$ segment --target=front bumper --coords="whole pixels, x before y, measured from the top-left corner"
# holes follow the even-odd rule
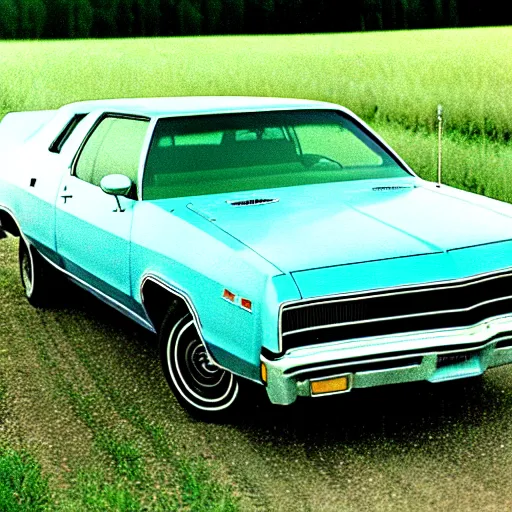
[[[479,375],[489,368],[512,363],[512,314],[487,319],[469,327],[410,333],[373,337],[302,347],[290,350],[281,357],[274,359],[261,356],[261,361],[267,368],[267,393],[272,403],[285,405],[293,403],[298,396],[314,396],[311,391],[311,381],[342,376],[347,376],[348,388],[336,393],[347,392],[354,388],[364,388],[389,384],[422,381],[438,382]]]

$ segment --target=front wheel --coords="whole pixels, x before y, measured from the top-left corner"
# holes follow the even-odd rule
[[[179,316],[173,312],[168,314],[163,324],[160,334],[160,353],[163,370],[166,378],[179,403],[193,416],[199,419],[209,421],[222,421],[238,407],[240,392],[238,378],[230,372],[222,369],[212,362],[199,334],[192,316],[186,312]]]

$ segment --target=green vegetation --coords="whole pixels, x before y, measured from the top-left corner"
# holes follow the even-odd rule
[[[512,145],[489,141],[485,137],[481,142],[455,132],[446,136],[443,145],[443,183],[472,192],[512,203],[512,182],[511,178],[512,162]],[[394,124],[376,124],[375,129],[422,178],[431,181],[437,181],[437,136],[421,131],[404,130],[401,126]]]
[[[0,112],[53,108],[76,100],[115,97],[202,95],[255,95],[309,98],[336,102],[346,106],[371,123],[397,122],[404,128],[434,130],[436,105],[442,102],[446,112],[446,129],[469,136],[484,135],[492,140],[507,141],[512,133],[512,47],[509,43],[512,37],[512,27],[454,30],[432,30],[404,32],[294,36],[257,36],[156,39],[25,42],[0,42]]]
[[[123,438],[119,424],[116,429],[108,425],[102,413],[102,396],[98,393],[85,394],[75,390],[72,382],[59,372],[54,373],[55,363],[43,344],[39,343],[39,361],[53,371],[57,384],[58,393],[69,401],[77,416],[91,430],[96,448],[111,461],[99,467],[83,467],[70,474],[65,485],[51,491],[48,478],[41,475],[41,466],[25,451],[18,452],[8,448],[2,448],[5,442],[0,435],[0,512],[36,512],[50,510],[69,512],[102,512],[106,511],[129,512],[144,510],[167,512],[177,510],[233,512],[239,508],[229,488],[216,482],[204,460],[197,458],[185,458],[177,455],[178,448],[168,440],[162,427],[146,419],[143,413],[134,406],[123,407],[119,404],[118,412],[140,429],[130,440]],[[167,472],[160,471],[155,475],[146,465],[148,457],[167,463]],[[95,370],[83,358],[86,368],[96,373],[101,388],[101,371]],[[0,388],[0,401],[5,395],[6,385]],[[118,396],[114,387],[108,391],[114,397]],[[149,439],[146,444],[141,436]]]
[[[134,376],[122,376],[124,362],[131,360],[125,349],[131,345],[124,338],[121,352],[110,357],[105,348],[99,351],[95,323],[86,328],[89,321],[78,311],[40,312],[29,307],[22,299],[15,257],[17,242],[12,237],[0,245],[0,332],[4,333],[0,339],[0,512],[17,512],[60,511],[65,512],[133,512],[140,511],[169,512],[179,510],[232,512],[239,508],[230,477],[219,478],[217,466],[195,451],[187,451],[173,435],[172,427],[177,421],[190,422],[177,405],[169,409],[170,394],[165,382],[157,390],[158,402],[167,401],[164,411],[165,425],[147,405],[155,392],[153,382],[139,386],[148,392],[142,404],[133,394]],[[52,318],[60,324],[66,318],[76,318],[76,324],[67,326],[60,334],[46,328],[46,318]],[[162,380],[157,358],[153,353],[138,369],[153,364],[152,372]],[[109,345],[112,341],[112,332],[106,328],[104,341]],[[105,309],[101,307],[94,316],[101,317]],[[12,314],[5,314],[5,308],[14,308]],[[110,364],[121,365],[121,369],[111,368]]]
[[[63,511],[76,512],[86,511],[91,512],[101,512],[105,511],[128,512],[142,510],[141,502],[134,496],[132,492],[123,485],[118,482],[112,483],[107,480],[104,472],[100,471],[80,471],[77,475],[73,485],[63,498],[60,504],[57,508]],[[172,510],[171,506],[168,510]]]
[[[136,97],[198,95],[252,95],[300,97],[331,101],[347,106],[376,128],[423,178],[434,179],[436,165],[435,114],[437,103],[443,103],[446,114],[445,178],[447,183],[504,200],[512,200],[508,177],[512,157],[508,144],[512,131],[512,47],[508,43],[512,36],[512,27],[456,30],[432,30],[405,32],[293,36],[256,36],[159,39],[24,42],[0,42],[0,115],[8,111],[56,108],[71,101],[116,97]]]
[[[49,503],[49,488],[47,479],[42,476],[40,465],[28,454],[24,452],[17,452],[11,449],[0,447],[0,510],[3,512],[37,512],[46,510]]]
[[[177,35],[254,33],[334,32],[450,26],[472,26],[505,25],[509,19],[505,3],[494,0],[388,0],[384,1],[366,0],[344,3],[341,16],[338,0],[266,0],[262,1],[246,0],[117,0],[113,2],[99,2],[95,0],[33,0],[22,2],[14,0],[0,0],[0,38],[62,38],[160,36]]]

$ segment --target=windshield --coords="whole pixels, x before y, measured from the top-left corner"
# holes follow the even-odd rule
[[[182,117],[160,119],[156,125],[146,162],[143,183],[143,199],[157,199],[232,192],[365,179],[404,177],[410,175],[387,150],[360,126],[339,111],[301,110],[293,111],[265,112]]]

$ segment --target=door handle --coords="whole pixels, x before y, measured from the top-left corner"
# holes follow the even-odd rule
[[[68,198],[69,199],[73,197],[74,196],[70,195],[61,195],[61,196],[64,200],[64,204],[66,204]]]

